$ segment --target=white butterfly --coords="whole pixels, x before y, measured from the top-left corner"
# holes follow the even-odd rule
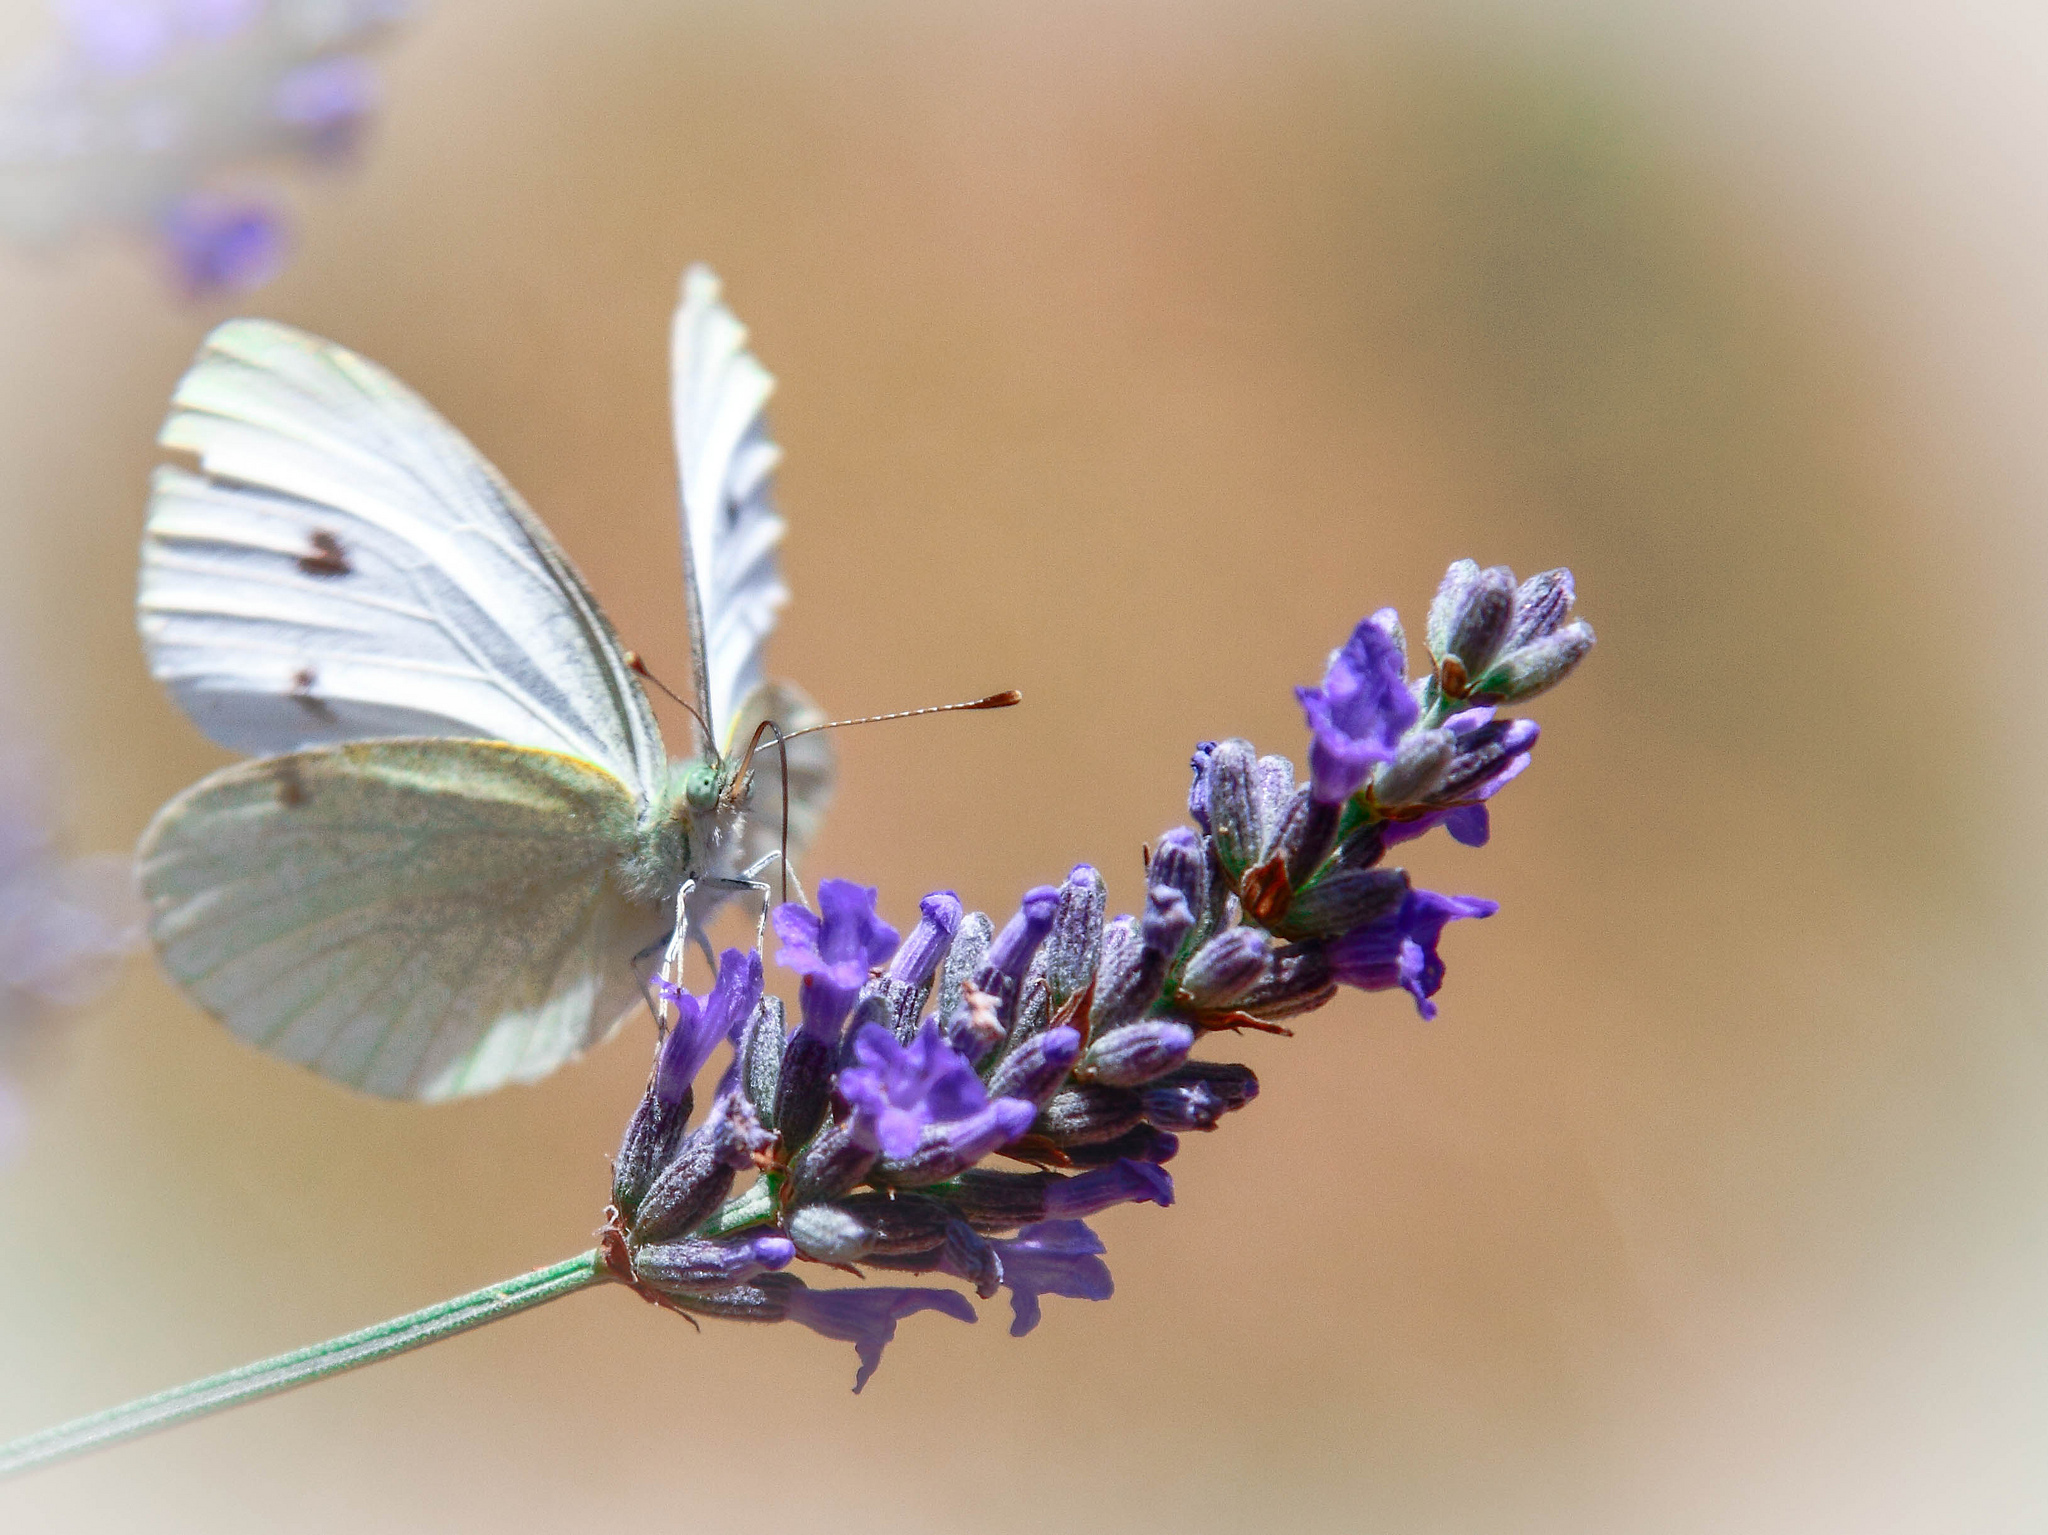
[[[152,672],[212,740],[261,757],[210,775],[162,809],[141,840],[140,875],[162,961],[191,994],[246,1041],[373,1094],[438,1100],[538,1078],[613,1031],[641,998],[645,955],[669,930],[684,879],[731,879],[781,843],[780,766],[765,756],[758,795],[733,761],[763,719],[793,732],[821,718],[796,689],[763,680],[760,651],[787,596],[775,559],[784,528],[768,494],[777,458],[761,415],[772,386],[706,268],[686,273],[672,332],[673,403],[696,704],[712,735],[697,759],[671,763],[628,655],[574,567],[535,516],[464,438],[388,372],[338,346],[266,320],[233,320],[214,330],[177,388],[160,442],[197,455],[201,471],[157,470],[142,548],[138,622]],[[787,747],[790,850],[809,839],[829,795],[833,760],[821,734]]]

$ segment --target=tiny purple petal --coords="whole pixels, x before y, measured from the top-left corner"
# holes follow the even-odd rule
[[[1444,825],[1450,836],[1460,844],[1475,848],[1485,846],[1490,837],[1490,815],[1484,803],[1453,808],[1444,814]],[[1519,759],[1526,764],[1528,758]]]
[[[376,71],[365,59],[345,55],[316,60],[283,74],[273,90],[271,108],[278,121],[308,133],[315,153],[330,155],[346,153],[353,145],[360,129],[377,106],[380,92]]]
[[[934,1123],[968,1119],[987,1108],[986,1092],[971,1066],[945,1040],[936,1020],[927,1019],[909,1046],[900,1045],[889,1030],[875,1024],[864,1025],[854,1037],[853,1062],[838,1074],[838,1090],[853,1112],[847,1128],[855,1141],[869,1150],[900,1159],[915,1151],[926,1128]]]
[[[897,931],[879,919],[875,907],[877,890],[840,879],[822,880],[818,890],[820,915],[790,902],[777,907],[772,918],[782,945],[775,958],[780,966],[804,977],[799,1003],[804,1030],[820,1040],[836,1041],[846,1016],[873,969],[887,962],[898,946]]]
[[[1401,735],[1418,718],[1418,707],[1407,686],[1400,647],[1381,625],[1370,618],[1361,621],[1348,642],[1331,656],[1320,688],[1297,687],[1296,694],[1314,737],[1309,755],[1314,797],[1326,804],[1342,803],[1362,785],[1375,766],[1394,757]]]
[[[854,1343],[860,1363],[853,1390],[858,1395],[878,1367],[884,1349],[894,1338],[898,1321],[922,1311],[937,1311],[971,1324],[977,1319],[971,1303],[954,1291],[912,1287],[878,1287],[791,1291],[786,1316],[826,1338]]]
[[[1424,1020],[1435,1018],[1437,1007],[1429,1000],[1440,989],[1446,969],[1437,949],[1444,927],[1453,920],[1490,917],[1499,909],[1497,902],[1477,897],[1447,896],[1424,890],[1410,890],[1398,910],[1337,940],[1328,951],[1336,980],[1369,991],[1400,986],[1411,993]]]
[[[1022,1229],[1015,1238],[991,1242],[1002,1262],[1002,1284],[1012,1291],[1013,1321],[1010,1331],[1013,1337],[1022,1337],[1034,1329],[1041,1317],[1039,1298],[1046,1294],[1096,1301],[1111,1298],[1114,1281],[1100,1255],[1105,1250],[1100,1238],[1079,1220],[1047,1220]]]
[[[920,922],[892,959],[889,969],[890,977],[911,986],[921,986],[929,980],[950,946],[964,913],[964,905],[953,891],[939,891],[926,896],[920,903]]]

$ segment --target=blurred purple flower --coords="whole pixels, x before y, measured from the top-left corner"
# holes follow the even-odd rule
[[[165,214],[159,226],[181,285],[190,297],[203,298],[251,290],[271,280],[282,268],[288,243],[281,215],[265,203],[201,193],[184,198]]]

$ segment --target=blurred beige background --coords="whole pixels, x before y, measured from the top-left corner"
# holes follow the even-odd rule
[[[1192,741],[1233,732],[1300,754],[1291,695],[1361,612],[1391,601],[1417,620],[1449,558],[1574,567],[1602,646],[1572,686],[1535,706],[1547,736],[1483,852],[1422,844],[1417,876],[1505,901],[1500,918],[1452,931],[1443,1018],[1423,1027],[1401,999],[1348,996],[1289,1040],[1247,1040],[1264,1097],[1176,1162],[1181,1204],[1106,1215],[1115,1300],[1051,1303],[1037,1334],[913,1319],[860,1399],[850,1350],[793,1328],[687,1327],[613,1291],[588,1294],[427,1353],[0,1488],[0,1528],[29,1531],[497,1531],[608,1525],[764,1530],[2037,1531],[2048,1507],[2048,1139],[2039,695],[2048,553],[2048,17],[2020,0],[1609,3],[661,5],[620,0],[444,0],[389,52],[390,104],[358,175],[305,183],[296,259],[248,308],[324,332],[393,366],[474,438],[563,536],[632,646],[683,672],[663,331],[682,264],[711,260],[775,373],[793,603],[772,660],[844,713],[1023,688],[1023,710],[845,736],[843,793],[809,870],[872,879],[898,914],[936,883],[993,906],[1089,857],[1130,905],[1140,844],[1177,818]],[[137,960],[119,990],[39,1055],[27,1155],[0,1174],[0,1437],[377,1319],[581,1249],[605,1199],[605,1158],[643,1077],[644,1029],[540,1087],[433,1111],[362,1101],[241,1048]],[[159,803],[222,760],[148,683],[131,629],[133,551],[162,403],[213,313],[180,308],[138,253],[107,243],[55,262],[0,255],[0,623],[83,846],[125,846]]]

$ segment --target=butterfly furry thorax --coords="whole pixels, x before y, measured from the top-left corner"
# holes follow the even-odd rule
[[[163,808],[137,853],[157,947],[170,974],[245,1040],[353,1086],[388,1096],[443,1098],[538,1078],[613,1030],[641,1001],[650,951],[674,926],[676,893],[693,878],[697,915],[734,894],[734,878],[782,850],[786,785],[787,852],[801,853],[831,793],[832,753],[819,734],[790,741],[771,770],[736,777],[735,755],[766,721],[788,736],[822,719],[800,690],[764,676],[762,648],[787,597],[775,557],[784,527],[769,494],[777,451],[762,416],[772,386],[706,269],[687,272],[670,339],[694,711],[710,744],[672,761],[631,656],[554,537],[462,435],[388,372],[343,348],[270,321],[232,320],[213,331],[176,390],[160,441],[198,461],[157,470],[143,539],[137,620],[152,672],[210,738],[255,759],[214,773]]]

